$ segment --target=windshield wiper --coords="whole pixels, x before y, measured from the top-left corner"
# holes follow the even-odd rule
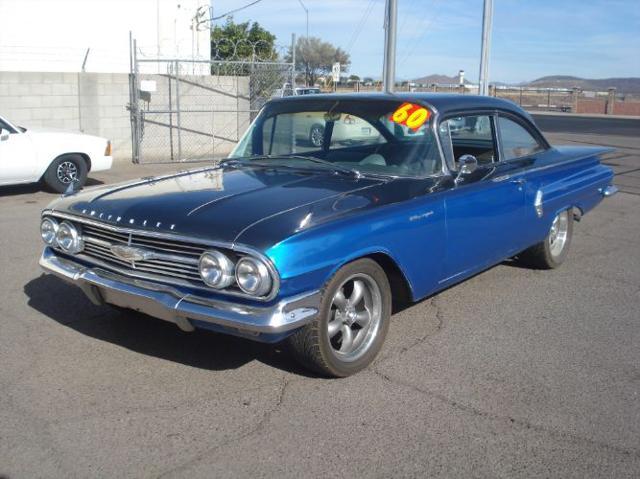
[[[354,176],[358,178],[362,177],[360,170],[349,168],[341,165],[337,165],[334,163],[314,156],[308,155],[291,155],[287,157],[298,159],[301,159],[324,165],[329,167],[335,171],[346,173]]]
[[[300,155],[257,155],[252,157],[227,159],[220,163],[221,166],[226,166],[245,165],[250,166],[254,161],[265,160],[273,160],[300,159],[323,165],[329,167],[335,172],[343,173],[356,178],[360,178],[363,176],[358,170],[345,167],[323,159],[314,156]],[[277,165],[287,168],[296,168],[295,166],[283,165]],[[266,165],[260,165],[256,163],[256,165],[263,166],[268,166]]]

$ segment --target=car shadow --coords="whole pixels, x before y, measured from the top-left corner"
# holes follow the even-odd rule
[[[53,320],[82,334],[140,353],[197,368],[215,371],[236,369],[255,360],[293,374],[309,377],[316,377],[297,364],[281,344],[271,345],[203,330],[187,333],[182,331],[174,324],[133,311],[93,305],[80,289],[48,274],[44,274],[23,286],[29,306]]]
[[[12,196],[26,195],[40,193],[48,194],[54,196],[59,196],[59,193],[52,192],[48,190],[40,183],[30,183],[28,184],[10,185],[0,186],[0,197],[7,196],[5,197]],[[105,183],[101,181],[93,178],[88,178],[84,186],[99,186]]]

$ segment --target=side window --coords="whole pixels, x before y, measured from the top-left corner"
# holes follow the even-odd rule
[[[442,122],[439,129],[439,134],[445,150],[451,148],[450,152],[445,153],[447,156],[452,155],[455,162],[463,155],[472,155],[477,158],[478,164],[483,165],[490,164],[496,161],[497,157],[491,118],[489,115],[471,115],[458,117],[450,118]]]
[[[528,156],[544,149],[542,145],[522,126],[514,121],[504,117],[499,117],[498,122],[500,130],[500,137],[504,156],[503,160],[509,160]]]

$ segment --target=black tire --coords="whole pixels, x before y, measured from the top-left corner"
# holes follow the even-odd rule
[[[566,220],[566,237],[563,242],[562,247],[559,251],[552,251],[553,226],[543,241],[527,249],[518,256],[518,260],[530,267],[537,269],[554,269],[559,267],[565,260],[568,254],[573,232],[573,224],[574,222],[572,209],[561,211],[554,219]]]
[[[318,124],[314,124],[311,128],[309,132],[309,141],[314,147],[321,148],[324,143],[324,134],[325,130],[323,126]]]
[[[87,179],[88,169],[86,161],[82,156],[75,154],[67,154],[59,157],[54,160],[44,174],[42,179],[47,188],[54,192],[60,193],[64,193],[68,188],[72,178],[75,179],[74,184],[74,191],[83,187]]]
[[[374,261],[370,259],[361,259],[348,264],[339,270],[326,285],[323,291],[319,313],[318,317],[288,338],[288,345],[294,357],[307,368],[324,376],[335,377],[345,377],[353,374],[367,367],[379,353],[387,333],[391,316],[392,300],[388,279],[383,269]],[[376,324],[375,333],[371,333],[371,340],[367,335],[361,343],[367,346],[354,360],[346,361],[339,358],[340,353],[335,350],[328,332],[328,324],[330,320],[336,321],[333,307],[334,296],[341,287],[351,278],[356,277],[355,282],[359,279],[358,274],[374,281],[379,290],[381,302],[380,314]],[[365,331],[356,329],[356,334]]]

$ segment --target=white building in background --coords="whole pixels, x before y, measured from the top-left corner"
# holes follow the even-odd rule
[[[209,17],[209,4],[207,0],[0,0],[0,71],[11,72],[80,72],[84,68],[86,72],[129,73],[130,66],[129,31],[136,39],[141,58],[175,58],[208,60],[210,56],[210,41],[208,23],[197,26],[196,16],[200,13],[203,20]],[[162,65],[146,65],[142,71],[163,73]]]

